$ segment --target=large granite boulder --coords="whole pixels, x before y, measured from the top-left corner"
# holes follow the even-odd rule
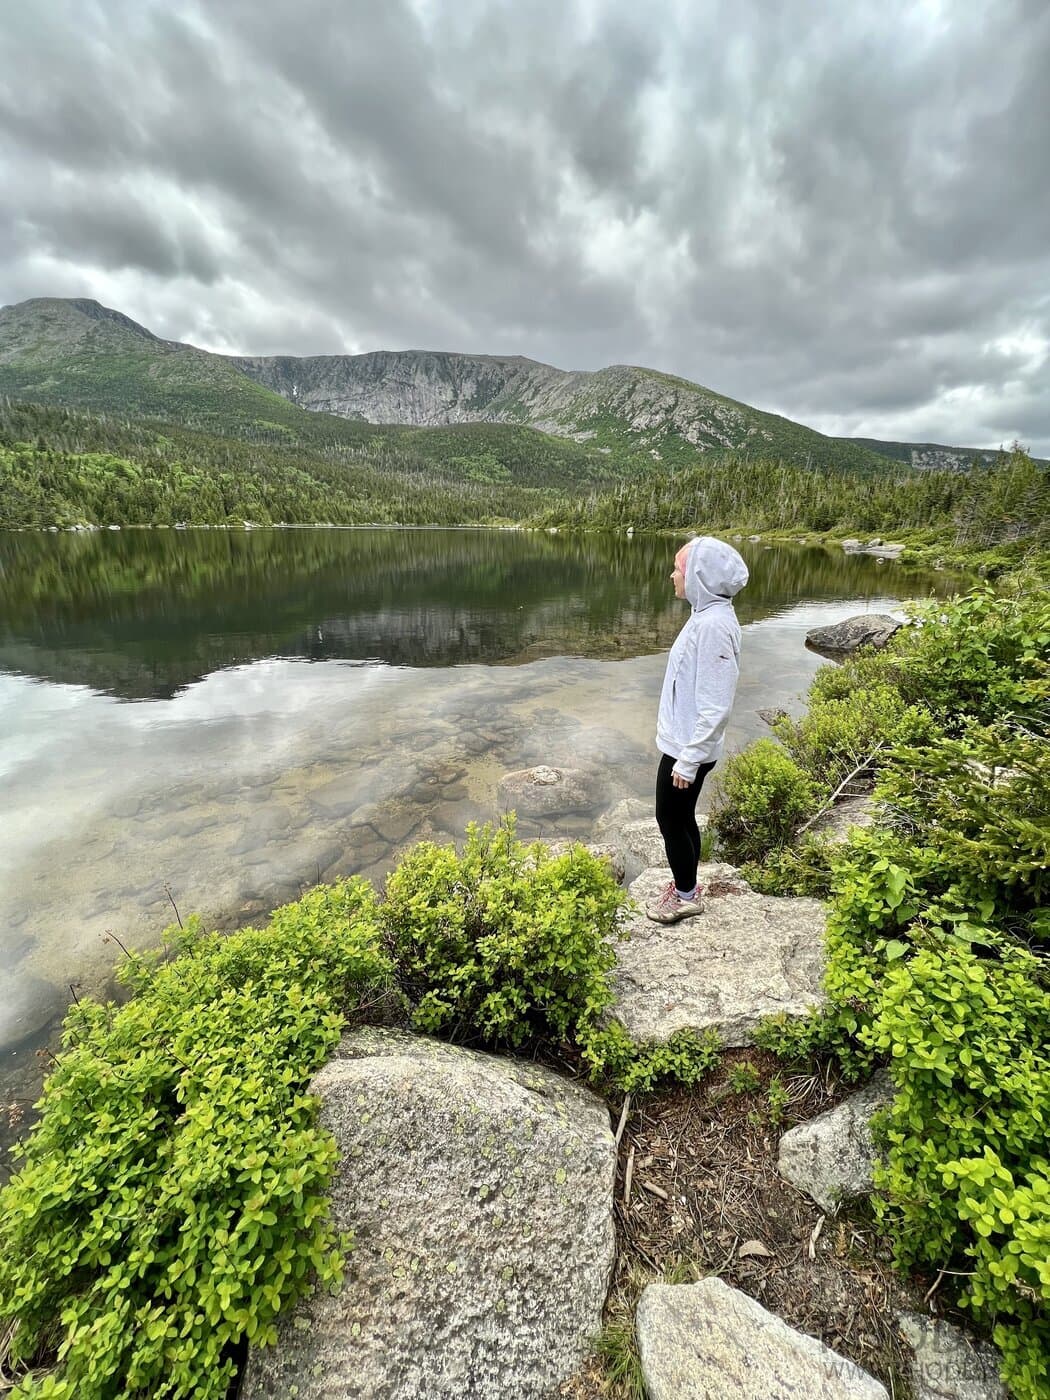
[[[806,645],[821,654],[836,658],[853,652],[864,645],[879,649],[885,646],[902,625],[900,621],[888,615],[880,614],[861,614],[830,626],[811,629],[806,635]]]
[[[834,1214],[844,1201],[869,1194],[873,1186],[873,1171],[877,1155],[870,1131],[871,1119],[876,1111],[888,1105],[892,1098],[893,1084],[888,1072],[880,1072],[862,1089],[840,1104],[815,1118],[791,1129],[781,1137],[777,1165],[782,1176],[808,1195],[828,1214]]]
[[[688,1285],[650,1284],[643,1292],[637,1309],[636,1329],[645,1389],[649,1400],[683,1400],[687,1397],[730,1397],[739,1400],[889,1400],[885,1388],[872,1376],[816,1339],[797,1331],[744,1293],[713,1276]]]
[[[898,1324],[913,1354],[908,1370],[915,1400],[1007,1400],[1007,1392],[999,1377],[999,1355],[993,1346],[978,1340],[952,1324],[920,1313],[902,1312],[897,1315]]]
[[[666,869],[647,869],[628,888],[640,911],[623,917],[627,941],[616,943],[617,965],[612,976],[618,1000],[612,1011],[633,1038],[665,1041],[680,1028],[715,1029],[726,1046],[748,1045],[760,1020],[778,1012],[800,1017],[824,1003],[822,984],[826,961],[824,907],[814,899],[776,897],[756,894],[731,865],[702,864],[697,872],[706,910],[702,915],[667,926],[650,921],[643,912],[645,904],[659,895],[669,879]]]
[[[582,770],[541,765],[504,774],[499,785],[499,802],[504,809],[511,808],[524,816],[552,816],[591,810],[596,805],[598,784],[593,776]]]
[[[341,1292],[308,1298],[284,1320],[275,1349],[251,1353],[242,1400],[282,1397],[388,1400],[497,1400],[543,1396],[576,1370],[600,1324],[615,1251],[612,1212],[615,1150],[607,1109],[595,1096],[544,1068],[480,1054],[393,1031],[370,1028],[350,1034],[311,1085],[322,1101],[321,1122],[336,1137],[341,1160],[332,1195],[335,1222],[356,1236]]]

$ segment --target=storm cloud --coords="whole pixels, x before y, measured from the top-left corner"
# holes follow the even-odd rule
[[[829,432],[993,447],[1016,439],[1050,455],[1050,11],[1042,0],[898,0],[851,7],[824,0],[773,7],[757,0],[372,0],[52,1],[7,9],[0,86],[0,169],[5,195],[0,232],[0,302],[45,295],[96,297],[166,336],[237,354],[327,353],[406,348],[523,354],[571,369],[626,362],[662,369]]]

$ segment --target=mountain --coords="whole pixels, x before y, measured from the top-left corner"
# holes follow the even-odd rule
[[[421,351],[402,351],[340,356],[296,357],[236,357],[230,361],[259,384],[306,408],[370,422],[431,426],[483,422],[526,424],[552,436],[566,437],[620,460],[625,454],[672,465],[691,464],[700,452],[727,450],[818,465],[868,470],[883,469],[878,456],[860,445],[829,438],[783,417],[758,410],[686,380],[642,367],[616,365],[596,371],[565,371],[527,358]]]
[[[304,357],[229,357],[162,339],[123,314],[87,299],[42,298],[0,308],[0,395],[39,403],[176,423],[225,437],[355,451],[371,459],[394,455],[400,468],[430,461],[453,479],[538,485],[602,482],[695,465],[701,453],[737,453],[818,468],[885,473],[887,459],[919,467],[969,465],[975,454],[968,449],[830,438],[782,416],[767,413],[683,379],[641,367],[617,365],[596,371],[565,371],[524,357],[414,351]]]
[[[1003,456],[1003,452],[983,449],[956,447],[930,443],[914,443],[886,441],[864,438],[842,439],[854,443],[894,461],[901,462],[918,470],[965,470],[976,464],[987,466],[995,465]]]
[[[378,446],[444,462],[473,460],[471,471],[526,479],[508,460],[524,463],[531,453],[544,456],[570,480],[599,480],[696,462],[698,452],[734,450],[821,467],[883,472],[886,459],[859,445],[828,438],[791,420],[763,412],[685,380],[643,368],[619,365],[593,372],[568,372],[524,358],[411,351],[323,357],[225,357],[159,338],[125,316],[93,301],[45,298],[0,308],[0,395],[44,403],[177,422],[216,433],[281,441],[344,445],[373,453]]]

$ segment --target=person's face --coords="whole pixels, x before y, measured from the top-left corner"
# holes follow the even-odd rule
[[[680,567],[676,563],[670,576],[676,598],[684,600],[686,596],[685,591],[685,582],[684,575]]]

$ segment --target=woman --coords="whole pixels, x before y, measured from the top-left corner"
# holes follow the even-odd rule
[[[677,552],[671,577],[676,597],[689,601],[693,611],[670,651],[660,700],[656,742],[662,756],[657,775],[656,813],[673,879],[661,896],[646,907],[648,917],[660,923],[673,923],[704,911],[697,879],[701,840],[694,810],[704,781],[720,756],[738,679],[741,630],[730,600],[748,583],[748,568],[736,550],[713,537],[698,537]]]

